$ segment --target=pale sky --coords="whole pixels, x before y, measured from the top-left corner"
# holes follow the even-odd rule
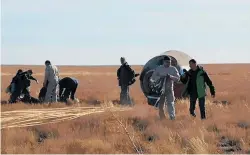
[[[2,39],[1,52],[1,64],[32,64],[43,65],[45,60],[49,59],[53,64],[62,65],[116,65],[120,64],[119,60],[121,56],[126,57],[129,64],[137,64],[144,65],[149,59],[162,53],[168,50],[179,50],[188,54],[200,63],[250,63],[250,1],[246,0],[169,0],[1,0],[1,35]]]

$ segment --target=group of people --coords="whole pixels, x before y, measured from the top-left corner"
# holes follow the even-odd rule
[[[206,83],[210,89],[211,96],[214,98],[215,96],[215,89],[211,80],[206,72],[201,66],[197,65],[196,60],[192,59],[189,62],[190,70],[183,70],[181,76],[176,67],[171,66],[171,58],[168,56],[164,56],[163,60],[163,64],[159,65],[155,68],[151,77],[150,78],[150,84],[152,89],[159,86],[157,85],[161,82],[161,90],[159,99],[157,100],[159,109],[159,115],[162,120],[166,118],[164,111],[164,106],[168,112],[170,120],[175,120],[175,103],[174,86],[174,82],[180,81],[185,84],[184,93],[189,95],[190,103],[189,111],[191,116],[196,117],[195,110],[196,102],[198,98],[200,111],[200,115],[201,119],[206,119],[205,103],[206,91]],[[121,89],[120,97],[121,103],[131,104],[131,100],[129,94],[129,86],[134,83],[134,80],[131,81],[132,78],[131,75],[135,75],[134,71],[130,67],[123,56],[121,59],[121,67],[117,70],[117,75]]]
[[[174,87],[174,82],[181,81],[185,86],[184,90],[189,96],[190,102],[190,106],[189,111],[191,116],[196,117],[195,111],[195,107],[197,99],[198,99],[201,119],[206,119],[205,103],[206,89],[206,83],[210,89],[210,94],[211,92],[212,97],[215,97],[215,89],[212,82],[209,77],[205,70],[200,66],[198,65],[197,64],[196,60],[192,59],[189,61],[189,65],[190,69],[189,71],[185,70],[186,69],[183,70],[184,74],[180,75],[177,69],[173,66],[171,66],[171,58],[167,56],[164,56],[163,61],[163,65],[158,66],[154,71],[152,77],[151,75],[150,81],[152,86],[156,85],[158,80],[164,80],[163,84],[163,88],[159,99],[159,115],[161,119],[165,119],[166,117],[164,113],[164,106],[166,101],[166,106],[165,106],[168,112],[170,120],[174,120],[175,118],[175,99],[173,85]]]
[[[154,71],[150,79],[150,84],[152,88],[156,86],[159,81],[163,81],[162,84],[161,94],[158,100],[159,110],[159,115],[161,119],[165,119],[164,106],[167,109],[170,119],[173,120],[175,119],[175,107],[174,82],[181,81],[185,86],[186,93],[189,95],[190,101],[190,106],[189,110],[191,116],[196,117],[195,110],[195,105],[198,98],[200,111],[201,119],[206,119],[205,104],[206,88],[206,84],[209,86],[212,97],[215,97],[215,89],[211,80],[206,72],[201,66],[197,65],[196,60],[192,59],[189,62],[190,70],[183,70],[184,74],[180,75],[176,67],[171,66],[171,58],[168,56],[164,56],[163,60],[163,64],[158,66]],[[60,80],[59,77],[59,73],[57,67],[51,64],[51,63],[48,59],[45,63],[45,75],[43,83],[43,87],[40,92],[39,97],[39,101],[50,102],[65,101],[70,98],[70,99],[75,100],[75,93],[78,86],[78,80],[70,77],[66,77]],[[119,85],[121,89],[120,96],[120,104],[125,105],[123,104],[133,105],[129,94],[129,86],[135,83],[136,79],[135,78],[140,74],[136,74],[134,70],[129,66],[125,58],[123,57],[120,58],[121,64],[117,71],[117,77]],[[23,94],[31,99],[30,93],[30,80],[35,80],[38,84],[38,80],[32,76],[32,69],[24,72],[22,70],[18,70],[17,75],[12,79],[11,86],[10,84],[11,90],[10,103],[14,103],[21,94]]]
[[[19,99],[25,101],[30,99],[30,100],[34,99],[30,97],[30,87],[31,81],[29,80],[33,80],[37,82],[38,84],[38,80],[31,75],[33,74],[32,70],[24,71],[20,69],[19,69],[16,74],[13,78],[9,87],[8,88],[8,92],[12,93],[11,94],[9,101],[10,103],[14,103]],[[20,96],[23,95],[23,97]]]
[[[38,84],[38,80],[32,76],[33,72],[30,70],[23,72],[23,70],[19,69],[16,74],[13,78],[7,90],[10,94],[9,104],[10,103],[15,103],[19,100],[24,102],[35,103],[39,103],[43,102],[48,103],[61,101],[65,102],[68,99],[76,100],[75,95],[76,90],[78,86],[78,80],[74,78],[70,77],[66,77],[62,79],[59,78],[59,74],[58,70],[56,66],[51,64],[50,60],[46,60],[45,63],[46,68],[45,69],[45,75],[43,83],[43,86],[40,91],[38,100],[30,95],[30,88],[31,80],[35,80]]]

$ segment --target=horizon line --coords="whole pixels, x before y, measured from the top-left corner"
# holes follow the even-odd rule
[[[104,67],[115,66],[120,66],[120,64],[116,64],[118,65],[55,65],[58,66],[72,66],[87,67],[96,67],[100,66]],[[197,65],[232,65],[236,64],[234,65],[245,64],[250,64],[250,62],[248,63],[202,63]],[[36,64],[1,64],[1,66],[45,66],[41,64],[42,65],[38,64],[40,65]],[[132,66],[144,66],[145,64],[144,65],[140,64],[129,64]]]

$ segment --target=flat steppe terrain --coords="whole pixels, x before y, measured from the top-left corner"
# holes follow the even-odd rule
[[[172,153],[221,153],[234,152],[247,153],[250,149],[250,64],[212,64],[210,65],[202,65],[208,73],[214,84],[216,89],[216,98],[212,99],[209,93],[206,104],[207,112],[207,120],[201,121],[198,103],[196,107],[197,118],[192,118],[189,114],[189,104],[188,100],[181,100],[176,102],[176,120],[172,121],[168,120],[160,121],[158,117],[158,111],[154,108],[148,105],[144,96],[140,89],[139,80],[130,88],[130,93],[136,105],[131,108],[118,106],[115,101],[119,99],[120,90],[118,86],[116,75],[117,66],[109,66],[105,67],[101,66],[92,67],[70,66],[58,66],[61,78],[68,76],[77,78],[80,82],[75,96],[81,101],[77,104],[66,105],[62,103],[57,103],[50,105],[32,105],[21,103],[9,105],[4,103],[9,97],[5,90],[18,69],[32,69],[34,73],[33,76],[39,80],[39,85],[32,81],[31,88],[31,92],[32,96],[37,97],[43,81],[45,66],[1,66],[1,153],[23,153],[27,154],[34,153],[46,154],[51,153],[76,153],[80,154],[89,153]],[[139,73],[143,66],[131,66]],[[219,101],[227,101],[227,104],[223,104]]]

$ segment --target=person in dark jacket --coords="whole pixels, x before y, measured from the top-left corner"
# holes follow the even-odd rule
[[[13,93],[15,90],[15,88],[19,81],[18,81],[20,78],[20,76],[23,71],[22,69],[19,69],[16,74],[12,79],[11,84],[10,82],[11,91],[9,92]]]
[[[133,69],[129,66],[124,57],[121,57],[120,59],[121,65],[119,69],[117,71],[117,77],[119,82],[119,86],[121,87],[120,99],[120,103],[123,104],[127,104],[132,105],[129,93],[129,86],[133,84],[136,81],[133,81],[134,77],[135,77],[135,73]]]
[[[24,94],[25,96],[25,98],[31,98],[30,93],[30,80],[35,80],[38,84],[38,80],[33,77],[32,74],[33,74],[32,70],[30,70],[23,72],[20,68],[17,73],[15,77],[12,80],[11,84],[12,86],[10,87],[14,87],[11,94],[10,99],[10,103],[14,103],[16,102],[18,97],[20,97],[21,94]]]
[[[69,98],[73,100],[75,100],[75,93],[78,86],[78,80],[74,78],[70,77],[66,77],[60,80],[59,81],[59,97],[61,101],[65,101]]]
[[[28,95],[29,97],[30,93],[30,87],[31,81],[29,80],[33,80],[36,81],[37,85],[38,84],[38,80],[32,76],[33,72],[32,70],[28,70],[28,71],[23,72],[20,74],[22,82],[22,93]]]
[[[209,77],[205,70],[200,66],[199,67],[196,63],[196,60],[192,59],[189,61],[189,65],[191,69],[188,71],[184,70],[185,73],[182,75],[180,79],[182,83],[186,84],[185,89],[185,90],[188,94],[190,97],[190,106],[189,110],[191,115],[194,117],[196,117],[195,110],[196,101],[198,98],[199,104],[201,119],[206,119],[205,105],[206,87],[206,83],[209,87],[210,88],[210,92],[213,98],[215,97],[215,89],[212,82]]]
[[[19,69],[14,77],[13,77],[9,87],[10,87],[10,94],[11,94],[10,96],[9,103],[14,103],[16,102],[18,97],[20,96],[21,92],[21,87],[22,83],[21,78],[21,73],[24,71],[21,69]]]

